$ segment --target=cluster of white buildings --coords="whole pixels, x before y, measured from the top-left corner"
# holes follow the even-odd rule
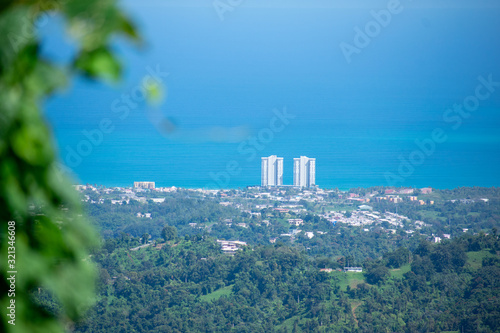
[[[262,157],[261,172],[261,186],[283,186],[283,158],[272,155],[268,157]],[[304,187],[311,187],[315,185],[315,166],[316,158],[309,158],[305,156],[301,156],[300,158],[294,158],[293,181],[293,186]]]
[[[362,273],[363,271],[362,267],[344,267],[344,272],[351,272]]]
[[[241,249],[242,246],[246,246],[247,244],[246,242],[238,241],[217,240],[217,244],[218,242],[221,246],[221,249],[224,253],[229,254],[233,254],[237,251]]]
[[[337,223],[338,222],[350,225],[351,226],[359,226],[370,225],[376,223],[386,222],[394,226],[399,227],[403,227],[403,220],[409,220],[407,217],[389,212],[381,213],[374,211],[364,211],[356,210],[351,212],[351,216],[347,217],[344,215],[346,212],[340,212],[332,211],[319,215],[322,217],[333,223]]]
[[[137,188],[144,189],[154,189],[155,187],[155,182],[144,181],[140,181],[138,182],[134,182],[134,188],[139,189]]]
[[[304,224],[304,223],[303,219],[288,219],[288,223],[289,221],[290,225],[299,226]]]

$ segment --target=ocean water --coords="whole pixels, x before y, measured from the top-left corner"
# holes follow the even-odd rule
[[[447,137],[444,142],[432,141],[432,131],[440,127],[441,123],[412,124],[404,123],[367,124],[362,122],[354,122],[350,124],[327,123],[326,119],[302,121],[298,115],[291,124],[280,133],[275,133],[271,141],[264,134],[269,127],[250,129],[245,138],[237,142],[215,142],[191,141],[187,138],[172,137],[155,129],[151,123],[122,129],[118,123],[112,133],[102,135],[102,143],[92,146],[92,151],[87,157],[77,153],[84,152],[90,140],[79,130],[56,130],[62,161],[72,169],[79,183],[101,184],[108,186],[131,186],[134,181],[155,181],[158,186],[225,188],[236,188],[260,184],[260,157],[273,154],[284,157],[284,184],[293,184],[293,158],[303,155],[316,158],[316,183],[323,188],[338,188],[343,189],[385,185],[445,188],[464,186],[500,186],[500,140],[493,130],[483,127],[465,129],[459,133],[449,129],[443,131]],[[75,164],[69,149],[81,156],[81,161]],[[426,143],[419,146],[415,140]],[[89,128],[88,133],[96,130]]]
[[[112,86],[77,79],[67,92],[53,97],[43,105],[59,149],[60,159],[74,172],[75,182],[130,187],[134,181],[154,181],[160,186],[234,188],[260,184],[260,157],[272,155],[284,156],[284,184],[292,184],[293,158],[301,156],[316,157],[316,183],[323,188],[348,188],[386,185],[446,188],[462,186],[500,186],[500,89],[499,48],[492,32],[500,31],[500,8],[482,0],[473,5],[412,6],[408,3],[398,17],[348,62],[339,47],[342,42],[351,43],[354,37],[353,27],[362,27],[371,20],[370,10],[384,8],[367,1],[362,6],[340,5],[290,5],[288,1],[278,1],[276,6],[244,5],[234,9],[222,22],[210,4],[175,2],[125,2],[147,43],[141,50],[119,39],[114,46],[125,66],[123,83]],[[62,63],[71,61],[74,51],[56,20],[43,27],[42,55]],[[472,112],[462,115],[446,113],[476,94],[481,78],[494,82],[481,90],[490,94],[480,100]],[[165,96],[161,104],[150,105],[145,102],[141,90],[143,79],[154,76]],[[285,109],[292,116],[283,120],[275,114]],[[132,103],[126,103],[126,96],[135,96]]]

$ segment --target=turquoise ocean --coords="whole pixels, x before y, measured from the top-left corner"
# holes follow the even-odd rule
[[[348,188],[386,185],[445,188],[464,186],[500,186],[500,49],[496,32],[500,30],[500,6],[485,0],[474,2],[459,0],[438,5],[401,1],[402,9],[370,42],[348,58],[339,46],[355,43],[355,32],[374,20],[372,11],[384,10],[387,1],[323,1],[276,0],[271,3],[245,2],[220,18],[210,2],[183,0],[122,2],[146,42],[139,48],[117,37],[112,47],[124,65],[123,80],[118,84],[104,84],[78,79],[65,91],[45,101],[44,109],[58,146],[60,159],[74,174],[74,182],[129,187],[135,181],[155,181],[158,186],[236,188],[260,184],[260,157],[276,155],[284,158],[284,184],[293,184],[293,157],[306,156],[316,158],[316,183],[323,188]],[[62,23],[55,17],[39,30],[43,37],[41,55],[60,63],[70,63],[75,55],[74,46],[60,28]],[[161,102],[151,105],[144,101],[144,79],[155,80],[163,94]],[[465,102],[472,111],[463,112]],[[479,91],[481,99],[474,99]]]

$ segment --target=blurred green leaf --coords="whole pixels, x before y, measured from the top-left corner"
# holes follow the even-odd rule
[[[13,135],[11,143],[12,144],[12,148],[20,158],[33,165],[44,165],[53,158],[50,147],[47,143],[50,142],[45,128],[35,123],[29,123],[21,126]]]
[[[33,24],[29,21],[30,15],[30,6],[19,4],[0,11],[0,45],[2,46],[0,49],[0,74],[2,73],[2,69],[8,68],[16,59],[19,52],[24,49],[27,45],[32,44],[36,37]],[[0,7],[3,1],[0,3]]]
[[[0,320],[0,332],[28,332],[32,333],[63,332],[70,326],[72,320],[76,320],[93,301],[95,270],[87,252],[98,243],[95,232],[84,219],[78,217],[80,210],[79,201],[67,180],[55,168],[55,157],[52,138],[40,112],[39,107],[47,96],[66,85],[73,73],[82,74],[95,79],[115,81],[121,77],[122,67],[109,48],[110,41],[113,36],[123,34],[135,41],[140,39],[132,24],[118,8],[115,0],[67,0],[63,1],[36,0],[32,1],[0,1],[0,99],[0,227],[0,255],[6,257],[8,245],[5,241],[7,234],[6,221],[16,221],[16,268],[19,272],[16,283],[16,326],[7,324],[8,317],[3,315]],[[77,57],[72,64],[55,64],[40,57],[35,19],[47,9],[49,18],[62,13],[77,48]],[[56,298],[61,306],[57,312],[49,311],[38,304],[31,293],[39,287]],[[0,284],[7,285],[6,260],[0,260]],[[0,294],[0,306],[5,309],[10,300],[4,287]],[[35,214],[29,207],[35,205],[40,213]],[[158,98],[159,93],[155,92],[152,98]]]
[[[96,79],[102,79],[116,81],[120,78],[122,69],[120,64],[110,51],[105,48],[99,48],[90,52],[81,53],[75,62],[75,67],[91,78]]]
[[[121,15],[120,20],[121,30],[125,35],[129,37],[133,40],[140,43],[143,41],[138,33],[136,28],[131,21],[127,18]]]

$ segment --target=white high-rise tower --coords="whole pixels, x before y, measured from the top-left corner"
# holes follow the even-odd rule
[[[283,158],[274,155],[267,157],[262,157],[261,178],[261,186],[279,186],[283,185]]]
[[[306,187],[310,187],[315,185],[315,166],[316,158],[309,158],[305,156],[301,156],[300,158],[294,158],[294,186]]]

